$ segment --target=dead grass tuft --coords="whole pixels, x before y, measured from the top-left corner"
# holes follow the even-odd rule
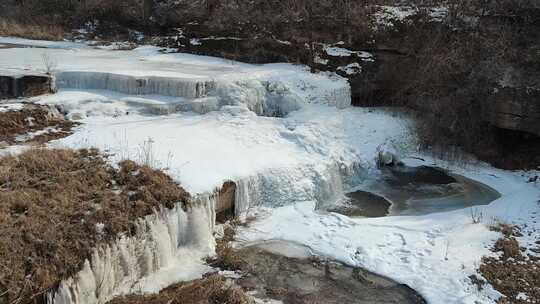
[[[254,302],[239,288],[234,286],[226,280],[223,276],[217,274],[213,274],[201,279],[186,283],[182,283],[166,288],[158,294],[154,295],[143,296],[135,295],[118,298],[111,301],[107,304],[200,304],[249,304]]]
[[[529,256],[523,254],[518,242],[514,236],[519,233],[512,226],[506,225],[498,225],[505,237],[498,240],[494,246],[492,251],[502,253],[501,258],[491,257],[484,257],[479,270],[483,277],[498,291],[505,295],[497,302],[502,304],[515,303],[520,304],[540,302],[540,271],[540,261],[536,258]],[[527,299],[517,296],[521,294],[527,295]]]
[[[24,140],[23,141],[41,144],[51,140],[61,138],[71,134],[71,129],[76,124],[68,120],[63,119],[63,117],[52,115],[50,111],[45,107],[37,106],[26,106],[25,108],[15,111],[0,112],[0,142],[4,142],[11,144],[18,142],[17,137],[26,135],[29,133],[51,128],[52,130]]]
[[[234,271],[242,269],[243,263],[242,259],[232,246],[231,243],[234,239],[236,232],[236,226],[238,225],[238,221],[236,220],[229,224],[225,225],[223,238],[217,240],[216,251],[216,256],[212,258],[207,261],[211,266],[225,270],[229,270]]]
[[[0,270],[0,295],[9,303],[16,301],[22,304],[31,302],[62,279],[71,276],[80,269],[84,260],[90,256],[91,250],[101,243],[114,240],[117,235],[135,228],[131,223],[163,205],[172,206],[172,201],[187,202],[188,194],[161,172],[129,162],[122,163],[119,170],[111,167],[97,150],[59,150],[33,149],[16,156],[8,156],[0,159]],[[97,228],[97,224],[103,224],[103,230]]]

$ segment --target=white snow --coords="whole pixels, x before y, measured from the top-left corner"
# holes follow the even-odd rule
[[[24,108],[24,104],[19,102],[8,102],[4,103],[0,102],[0,112],[5,112],[22,110]]]
[[[373,56],[371,53],[363,51],[353,51],[345,48],[333,46],[325,46],[324,49],[326,53],[330,56],[337,57],[349,57],[354,55],[355,54],[364,61],[374,61]]]
[[[430,15],[431,20],[439,22],[443,20],[448,14],[448,8],[444,6],[423,7],[417,6],[397,6],[379,5],[375,7],[379,10],[375,14],[375,21],[376,25],[383,26],[393,26],[394,22],[399,22],[403,21],[407,18],[417,14],[422,10],[424,10]]]
[[[313,105],[281,119],[261,117],[242,107],[226,107],[219,111],[211,112],[201,116],[190,113],[177,113],[165,116],[142,116],[137,114],[114,117],[88,116],[72,136],[55,142],[54,146],[83,147],[97,147],[113,153],[116,161],[127,158],[138,159],[140,148],[150,137],[154,143],[153,152],[158,163],[169,168],[168,173],[178,180],[189,192],[200,193],[210,191],[228,179],[239,180],[260,175],[268,176],[260,183],[271,184],[270,178],[280,185],[287,178],[291,183],[278,191],[284,192],[295,187],[297,191],[291,191],[297,195],[302,192],[309,197],[313,197],[313,180],[317,176],[326,176],[327,170],[341,164],[348,168],[359,162],[366,167],[374,165],[378,146],[388,142],[403,147],[408,139],[406,132],[407,122],[399,119],[394,119],[380,110],[372,111],[351,108],[342,110],[330,107]],[[376,126],[380,123],[385,124],[387,130],[381,130]]]
[[[348,75],[353,75],[361,73],[362,69],[362,68],[359,63],[355,62],[345,66],[341,66],[337,68],[337,70],[345,72]]]

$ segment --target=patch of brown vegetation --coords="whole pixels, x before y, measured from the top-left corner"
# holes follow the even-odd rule
[[[113,168],[97,150],[56,150],[34,149],[15,156],[0,158],[0,302],[25,304],[42,298],[44,292],[55,286],[61,279],[71,276],[80,269],[84,260],[90,256],[91,250],[101,243],[114,240],[120,233],[133,232],[135,220],[149,214],[160,206],[172,207],[175,202],[186,203],[190,195],[162,172],[127,161],[120,163],[120,169]],[[97,224],[103,224],[103,229],[98,229]]]
[[[21,22],[9,19],[0,20],[0,36],[10,36],[26,38],[30,39],[47,40],[59,41],[63,39],[65,35],[65,31],[60,25],[56,24],[35,24],[27,22]]]
[[[20,110],[0,112],[0,142],[5,142],[9,144],[17,143],[17,137],[33,132],[51,128],[51,130],[27,139],[26,142],[41,144],[51,140],[65,137],[71,134],[71,130],[75,123],[65,119],[60,115],[54,115],[47,107],[41,106],[29,105]]]
[[[225,270],[229,270],[234,271],[242,269],[243,263],[242,259],[232,246],[231,243],[234,239],[236,232],[236,226],[240,225],[239,220],[235,220],[226,225],[225,223],[224,233],[222,238],[216,240],[216,256],[212,258],[207,261],[211,266]]]
[[[154,295],[143,296],[135,295],[118,298],[111,301],[107,304],[200,304],[244,304],[253,303],[249,296],[244,293],[242,289],[233,285],[222,276],[217,274],[213,274],[201,279],[186,283],[182,283],[166,288],[158,294]]]
[[[536,303],[540,302],[540,261],[535,257],[524,255],[515,236],[520,236],[519,231],[507,225],[503,225],[494,229],[501,231],[505,236],[498,240],[493,247],[493,251],[502,253],[500,258],[492,257],[484,257],[479,270],[483,277],[498,291],[505,295],[497,302],[503,304],[514,303],[519,304],[532,303]],[[478,284],[478,279],[474,275],[474,281],[480,288],[483,284]],[[527,295],[527,299],[517,297],[521,293]]]

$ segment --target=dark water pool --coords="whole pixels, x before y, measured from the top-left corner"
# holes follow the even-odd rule
[[[396,166],[382,169],[380,174],[367,180],[352,192],[347,194],[345,199],[333,206],[327,207],[328,211],[340,213],[353,217],[379,217],[389,215],[418,215],[455,210],[478,205],[486,205],[500,197],[499,193],[488,186],[460,175],[449,173],[441,168],[423,166],[419,167]]]

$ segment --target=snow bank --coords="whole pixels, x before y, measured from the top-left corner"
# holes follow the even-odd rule
[[[132,236],[121,236],[115,243],[94,249],[90,262],[86,260],[82,270],[73,277],[62,281],[57,290],[48,295],[48,303],[61,304],[100,304],[105,303],[116,296],[137,293],[155,293],[168,286],[177,282],[197,279],[210,270],[203,260],[207,256],[214,254],[215,242],[213,236],[216,196],[204,196],[195,200],[190,210],[184,211],[180,205],[171,210],[160,210],[136,222],[136,234]]]

